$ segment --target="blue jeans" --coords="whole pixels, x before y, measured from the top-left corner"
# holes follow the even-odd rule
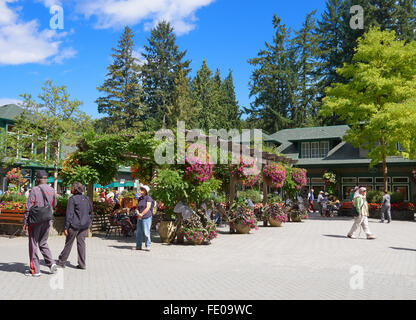
[[[137,220],[136,237],[136,247],[140,248],[141,250],[143,241],[145,241],[145,243],[146,247],[150,247],[151,243],[151,236],[150,231],[152,223],[152,217],[150,217],[145,219],[139,220],[140,219]]]

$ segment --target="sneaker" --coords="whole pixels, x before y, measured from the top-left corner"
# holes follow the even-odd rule
[[[58,268],[57,269],[57,264],[52,264],[52,266],[50,267],[50,271],[53,275],[54,274],[57,272]]]
[[[59,261],[56,263],[57,266],[61,268],[65,268],[65,263],[63,263]]]
[[[368,235],[367,238],[369,240],[373,240],[377,238],[373,235]]]
[[[356,239],[356,237],[352,235],[347,235],[348,238],[352,239]]]
[[[383,221],[380,221],[380,223],[384,223],[384,219]]]
[[[150,252],[150,247],[145,247],[144,251]]]
[[[40,277],[41,274],[39,273],[32,274],[32,271],[28,269],[29,270],[25,270],[25,276]]]
[[[142,248],[135,246],[137,247],[134,247],[131,249],[135,251],[136,250],[142,250]]]
[[[76,268],[81,270],[85,270],[87,269],[82,267],[78,265],[77,264]]]

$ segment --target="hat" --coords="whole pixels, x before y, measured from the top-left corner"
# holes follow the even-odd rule
[[[325,195],[328,196],[330,194],[326,192]]]
[[[363,191],[364,191],[364,192],[368,190],[364,187],[362,187],[358,190]]]
[[[48,173],[44,170],[39,170],[41,171],[37,171],[36,176],[37,179],[41,179],[45,177],[48,177]]]
[[[150,190],[150,187],[146,185],[140,185],[139,189],[140,188],[141,189],[145,189],[148,194]]]
[[[323,194],[324,194],[324,191],[321,191],[318,193]]]

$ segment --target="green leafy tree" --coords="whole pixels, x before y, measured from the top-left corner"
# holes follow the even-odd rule
[[[395,31],[381,31],[373,27],[364,37],[358,40],[358,47],[351,64],[345,64],[343,68],[338,70],[338,74],[346,79],[346,83],[336,83],[327,89],[323,107],[321,111],[324,116],[337,115],[352,127],[343,139],[357,147],[369,150],[368,156],[371,160],[371,167],[382,162],[385,184],[387,190],[387,156],[401,155],[396,147],[398,142],[397,137],[407,131],[406,127],[396,126],[397,131],[392,131],[391,114],[404,103],[416,95],[416,41],[407,44],[403,41],[397,41]],[[396,113],[395,123],[405,121],[404,117]]]
[[[98,122],[97,124],[106,131],[114,133],[123,130],[142,128],[146,109],[143,103],[143,90],[139,81],[140,69],[137,58],[134,55],[134,51],[133,32],[129,27],[125,27],[123,34],[122,34],[117,47],[112,49],[114,53],[110,56],[114,57],[114,62],[107,67],[108,72],[104,84],[96,89],[105,95],[97,99],[98,108],[98,112],[109,115],[105,119]]]
[[[91,123],[88,116],[80,110],[81,101],[75,100],[71,100],[68,92],[65,86],[55,86],[52,81],[47,80],[42,88],[41,92],[38,96],[38,100],[34,99],[31,94],[25,94],[21,95],[24,99],[22,106],[24,110],[15,120],[15,124],[12,130],[8,133],[4,143],[6,147],[5,153],[6,157],[4,165],[22,164],[20,165],[34,164],[44,167],[54,167],[54,188],[57,192],[58,173],[67,153],[70,148],[75,146],[77,138],[81,136],[83,132],[91,127]]]
[[[176,37],[173,28],[169,22],[163,21],[158,23],[156,27],[151,30],[151,35],[148,39],[149,44],[144,46],[143,58],[146,61],[142,67],[142,75],[141,77],[145,94],[146,104],[149,110],[147,123],[148,129],[158,129],[162,126],[167,126],[167,121],[166,116],[169,106],[174,105],[175,81],[181,77],[188,77],[190,60],[184,60],[187,51],[180,51],[176,43]]]
[[[221,108],[226,111],[224,117],[225,123],[223,128],[228,130],[231,129],[241,129],[240,110],[236,97],[232,71],[230,70],[228,75],[223,81],[221,85],[222,94],[221,103]]]

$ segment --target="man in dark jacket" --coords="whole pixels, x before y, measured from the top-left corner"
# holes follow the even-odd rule
[[[77,269],[86,269],[86,246],[85,239],[89,228],[91,224],[91,219],[90,215],[92,214],[93,210],[91,202],[88,197],[83,195],[84,187],[81,183],[75,182],[71,188],[72,197],[68,199],[66,214],[65,233],[66,239],[65,246],[59,257],[58,266],[64,268],[71,251],[74,240],[77,239],[78,264]]]
[[[48,240],[49,232],[52,220],[36,223],[30,223],[30,211],[32,207],[44,207],[49,204],[51,211],[56,205],[56,197],[54,189],[47,185],[47,181],[48,175],[46,171],[42,170],[37,172],[36,177],[36,186],[31,191],[26,203],[26,210],[24,216],[23,232],[28,228],[29,238],[29,247],[30,269],[26,271],[26,275],[30,275],[36,277],[40,277],[40,267],[37,249],[39,248],[45,260],[46,265],[50,268],[51,273],[55,273],[57,269],[47,242]],[[46,201],[45,203],[43,193],[45,194]]]

